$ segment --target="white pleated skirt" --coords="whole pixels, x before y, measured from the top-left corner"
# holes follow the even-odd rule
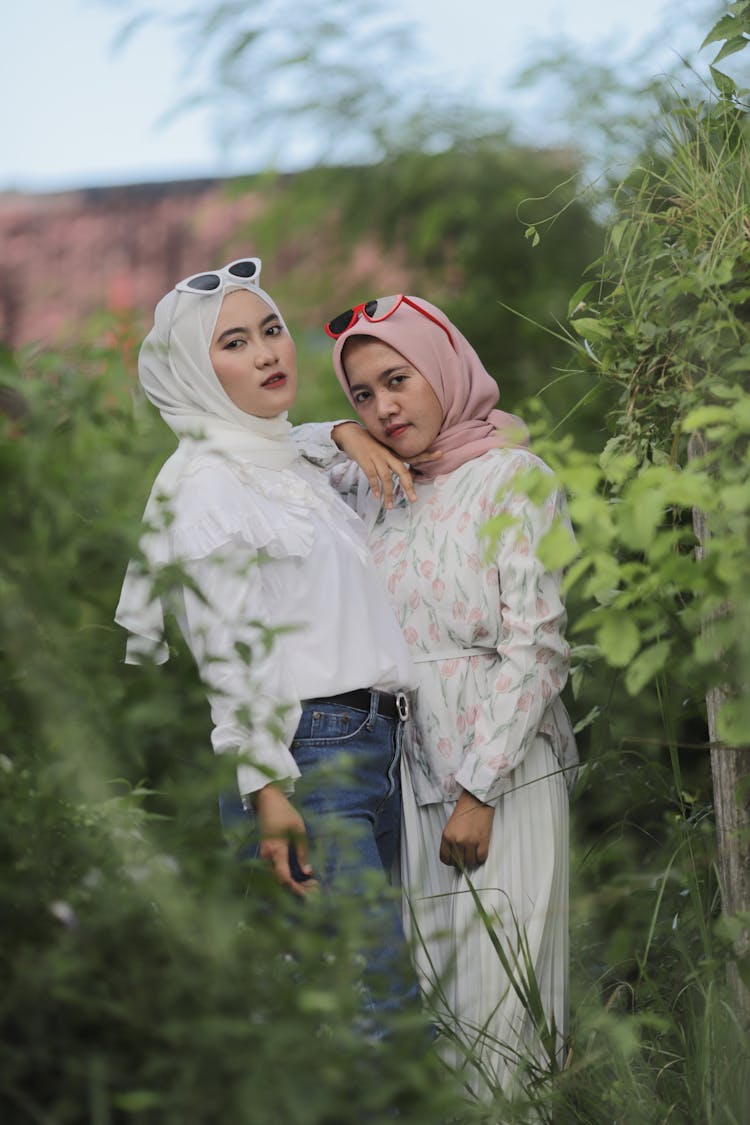
[[[508,1097],[556,1063],[560,1066],[568,1015],[568,797],[564,780],[547,738],[539,736],[511,777],[511,788],[497,802],[487,863],[465,876],[439,860],[441,834],[454,806],[450,804],[417,805],[407,765],[402,765],[403,807],[401,874],[404,896],[404,924],[413,944],[424,996],[439,1029],[438,1046],[447,1064],[458,1071],[471,1094],[485,1101],[501,1089]]]

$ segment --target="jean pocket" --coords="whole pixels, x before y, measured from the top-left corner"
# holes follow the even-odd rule
[[[343,707],[334,706],[324,709],[314,708],[304,714],[291,746],[292,752],[296,746],[308,744],[345,744],[355,739],[366,728],[368,716],[361,712],[353,712]]]

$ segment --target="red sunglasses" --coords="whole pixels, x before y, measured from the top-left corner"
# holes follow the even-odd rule
[[[352,327],[361,316],[372,323],[376,323],[386,319],[390,316],[404,303],[440,327],[447,334],[451,347],[455,349],[451,335],[447,327],[428,311],[417,304],[404,294],[398,294],[370,300],[357,305],[339,314],[325,325],[325,331],[332,339],[337,339]]]

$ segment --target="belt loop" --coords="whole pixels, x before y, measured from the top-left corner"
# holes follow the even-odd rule
[[[379,691],[372,690],[370,696],[370,707],[367,724],[366,723],[368,731],[373,731],[378,714],[379,696]]]

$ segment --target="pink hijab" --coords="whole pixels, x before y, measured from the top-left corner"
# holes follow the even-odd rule
[[[427,311],[451,334],[452,346],[447,332],[404,302],[386,319],[373,323],[363,316],[335,341],[333,363],[336,376],[350,402],[354,405],[342,359],[343,350],[347,340],[354,336],[372,337],[394,348],[426,378],[443,408],[443,423],[431,451],[442,451],[442,457],[416,470],[422,480],[451,472],[467,461],[478,457],[493,448],[527,446],[530,438],[525,423],[517,416],[494,408],[500,394],[498,386],[486,370],[474,349],[442,311],[422,298],[408,298]]]

